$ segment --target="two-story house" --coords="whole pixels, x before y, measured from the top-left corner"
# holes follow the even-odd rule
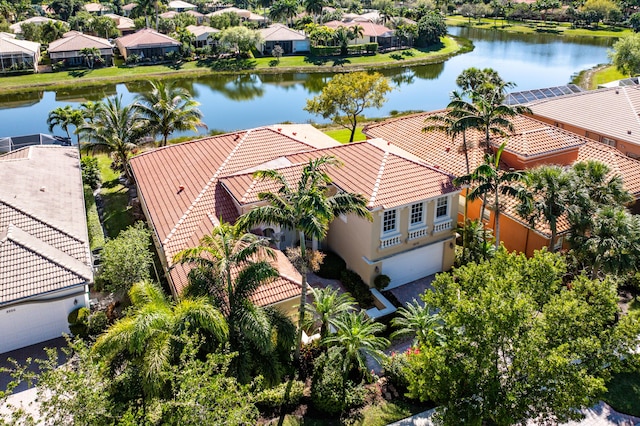
[[[452,176],[407,156],[403,156],[384,148],[387,144],[381,141],[341,145],[308,125],[264,127],[197,140],[150,151],[133,158],[131,165],[137,184],[141,205],[154,232],[154,238],[174,294],[179,294],[187,284],[188,268],[171,261],[179,250],[197,245],[199,240],[222,220],[233,223],[238,216],[259,203],[258,193],[273,189],[270,182],[254,180],[253,171],[260,169],[278,169],[295,183],[303,166],[312,158],[328,155],[337,157],[344,166],[327,170],[333,181],[334,190],[364,194],[374,221],[348,215],[337,218],[331,225],[326,241],[310,242],[312,246],[328,248],[338,253],[369,285],[379,273],[391,276],[391,285],[395,286],[450,268],[454,259],[454,220],[457,214],[457,200],[459,192],[452,184]],[[266,290],[270,296],[256,303],[284,305],[287,310],[291,309],[296,284],[299,295],[300,281],[287,272],[286,259],[282,259],[281,277]],[[268,223],[254,231],[272,239],[274,247],[282,249],[297,244],[296,233]]]

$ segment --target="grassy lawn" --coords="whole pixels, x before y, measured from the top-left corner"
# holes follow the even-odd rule
[[[329,136],[341,143],[346,144],[344,143],[349,143],[350,136],[351,134],[350,130],[346,129],[335,129],[331,130],[325,130],[324,133]],[[361,141],[366,140],[366,136],[362,132],[363,127],[357,127],[356,132],[354,136],[354,141]]]
[[[640,373],[636,372],[627,372],[616,374],[608,384],[608,391],[604,396],[603,400],[617,411],[627,414],[636,416],[640,416]]]
[[[126,188],[118,182],[119,173],[110,168],[111,160],[106,154],[101,154],[97,156],[102,178],[102,185],[100,193],[104,202],[104,224],[108,237],[115,238],[121,230],[125,229],[133,223],[128,204],[129,197]]]
[[[629,76],[623,74],[617,70],[615,66],[611,65],[603,68],[595,73],[594,74],[591,79],[591,86],[593,86],[588,89],[594,89],[598,87],[598,85],[621,79],[628,78]]]
[[[383,426],[391,423],[425,411],[429,408],[421,404],[416,404],[404,401],[385,401],[382,403],[365,407],[360,413],[360,417],[349,422],[350,425],[367,426]],[[322,418],[313,418],[306,416],[301,418],[291,415],[287,415],[284,419],[283,426],[329,426],[342,424],[338,420]],[[278,423],[272,422],[273,426]]]
[[[521,33],[547,33],[560,35],[577,36],[617,37],[632,34],[632,30],[625,28],[613,27],[602,25],[598,29],[578,28],[571,28],[571,23],[560,23],[536,21],[529,21],[525,22],[517,21],[507,21],[502,19],[482,18],[479,20],[472,18],[470,25],[468,17],[459,15],[455,15],[446,17],[446,24],[456,26],[469,26],[474,28],[493,29],[510,32]]]
[[[204,61],[187,62],[176,66],[170,64],[132,67],[128,68],[113,67],[90,70],[82,70],[12,76],[0,79],[0,92],[21,92],[41,89],[45,87],[55,88],[72,85],[76,87],[87,86],[95,87],[101,84],[159,78],[167,78],[179,75],[191,75],[195,76],[217,72],[231,73],[246,72],[271,72],[280,73],[288,71],[333,71],[351,67],[357,68],[366,67],[384,68],[431,62],[443,60],[465,48],[451,37],[446,37],[440,46],[424,49],[412,49],[382,54],[356,56],[344,58],[338,57],[329,59],[306,56],[284,56],[276,66],[273,57],[258,58],[239,62],[234,59],[208,62]],[[239,69],[238,64],[243,64]]]

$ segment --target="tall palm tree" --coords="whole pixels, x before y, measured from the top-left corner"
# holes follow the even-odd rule
[[[363,195],[351,193],[339,192],[332,196],[327,195],[332,181],[326,171],[326,167],[335,167],[341,164],[338,159],[331,155],[310,160],[304,167],[296,186],[292,187],[283,174],[275,170],[264,170],[255,172],[253,177],[274,181],[280,188],[275,192],[264,192],[257,194],[260,200],[265,201],[267,205],[257,207],[246,213],[238,219],[238,225],[247,230],[261,224],[273,224],[297,231],[299,238],[302,259],[307,259],[306,246],[306,237],[322,240],[326,237],[330,224],[336,216],[350,213],[371,220],[371,215],[366,206],[367,202]],[[295,359],[299,359],[301,340],[306,309],[307,279],[308,264],[301,262],[302,285],[299,309],[298,336],[296,346]]]
[[[343,314],[335,320],[336,333],[324,339],[323,342],[330,345],[334,345],[344,352],[343,373],[346,378],[354,367],[363,375],[367,375],[366,357],[370,356],[379,362],[386,355],[381,351],[390,345],[389,339],[375,335],[386,329],[385,325],[370,319],[362,310],[357,313],[353,312]]]
[[[305,11],[313,16],[313,23],[316,24],[318,16],[322,15],[323,8],[326,4],[326,0],[304,0]]]
[[[86,136],[87,140],[83,145],[83,149],[92,150],[103,150],[115,156],[116,163],[121,164],[129,181],[133,181],[129,165],[129,157],[132,151],[142,144],[142,139],[147,133],[144,119],[132,105],[123,106],[122,101],[122,96],[109,98],[98,104],[93,121],[87,122],[78,129],[79,133]]]
[[[79,50],[79,56],[83,58],[89,69],[93,69],[95,61],[95,59],[100,57],[100,50],[96,47],[85,47]]]
[[[513,182],[517,182],[522,180],[524,175],[519,171],[505,171],[500,169],[500,157],[507,143],[503,143],[498,149],[495,155],[485,155],[485,162],[476,168],[471,174],[458,177],[453,181],[457,185],[475,185],[467,195],[471,201],[491,194],[495,197],[493,202],[495,245],[497,249],[500,244],[500,232],[499,223],[501,210],[500,203],[500,194],[516,197],[522,196],[522,189],[518,186],[512,185]],[[480,218],[484,217],[485,203],[483,203],[481,210]]]
[[[228,327],[222,313],[204,298],[183,299],[175,303],[170,302],[158,286],[148,282],[141,282],[134,285],[129,293],[132,304],[132,309],[127,316],[118,321],[97,339],[92,351],[102,354],[109,363],[120,362],[125,358],[141,374],[144,393],[150,396],[158,395],[164,385],[163,374],[171,365],[178,361],[183,343],[181,338],[184,334],[200,336],[205,342],[225,343],[228,336]]]
[[[66,132],[68,138],[71,139],[70,137],[69,126],[73,125],[77,128],[84,124],[84,117],[81,111],[73,109],[69,104],[65,106],[56,108],[49,112],[47,120],[48,129],[51,133],[55,127],[59,126],[62,130]],[[78,144],[79,142],[79,135],[78,137]]]
[[[329,333],[331,326],[335,327],[335,322],[340,314],[354,310],[355,299],[350,294],[346,293],[342,293],[336,289],[329,287],[318,289],[311,287],[313,302],[307,305],[307,312],[310,316],[310,320],[315,327],[319,328],[321,338],[325,338]]]
[[[551,238],[549,242],[549,251],[555,251],[555,245],[557,234],[557,222],[565,213],[568,203],[571,186],[570,172],[565,171],[561,166],[553,165],[544,165],[528,171],[522,176],[526,189],[522,194],[517,210],[522,217],[528,220],[531,226],[535,227],[542,218],[548,223],[551,231]]]
[[[441,341],[443,337],[440,333],[442,325],[441,320],[435,311],[432,311],[428,305],[420,304],[415,298],[412,303],[408,303],[405,307],[399,309],[396,317],[391,320],[391,324],[398,329],[389,336],[392,338],[410,335],[415,337],[415,343],[423,345],[430,341],[432,336],[435,336],[436,341]]]
[[[334,39],[336,43],[340,46],[340,55],[345,57],[348,53],[348,47],[349,43],[353,38],[352,32],[348,28],[344,26],[340,26],[335,30],[334,34]]]
[[[268,247],[268,241],[249,233],[245,233],[241,227],[222,223],[201,239],[199,246],[181,251],[174,258],[174,262],[194,264],[195,268],[189,274],[189,287],[186,294],[209,296],[214,304],[224,315],[229,326],[229,342],[232,350],[239,353],[231,365],[241,381],[246,382],[250,381],[252,372],[257,369],[274,382],[278,379],[282,372],[280,355],[289,353],[295,337],[295,329],[290,320],[276,309],[255,306],[250,298],[259,287],[278,277],[280,273],[267,261],[275,258],[275,252]]]
[[[364,35],[364,28],[360,25],[354,25],[351,29],[351,36],[353,40],[356,40],[363,37]]]
[[[136,111],[146,119],[149,133],[162,135],[162,140],[160,146],[166,146],[169,135],[175,131],[197,131],[197,127],[207,127],[201,120],[202,114],[197,107],[199,103],[193,99],[191,93],[187,90],[161,81],[151,83],[151,90],[138,96],[135,105]]]

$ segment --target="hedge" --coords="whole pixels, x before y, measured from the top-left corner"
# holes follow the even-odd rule
[[[103,247],[105,243],[104,232],[100,220],[94,198],[93,191],[86,183],[84,186],[84,196],[87,219],[88,232],[90,248],[92,250]]]
[[[361,278],[357,273],[351,270],[346,270],[341,273],[340,280],[349,293],[353,296],[362,309],[368,309],[374,305],[374,299],[369,287]]]

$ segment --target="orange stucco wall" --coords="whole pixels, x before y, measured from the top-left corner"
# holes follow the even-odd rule
[[[521,158],[510,152],[504,151],[501,156],[501,160],[503,161],[511,167],[517,170],[531,169],[539,165],[547,164],[568,165],[573,164],[578,158],[578,147],[570,150],[566,150],[556,154],[536,157],[532,158]]]

